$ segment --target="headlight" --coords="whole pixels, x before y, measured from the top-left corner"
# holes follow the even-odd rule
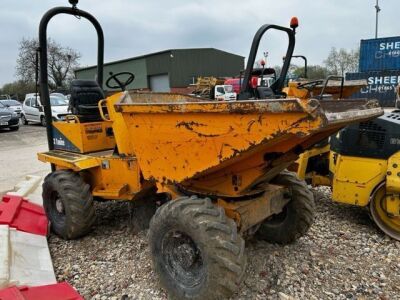
[[[12,112],[12,117],[17,117],[18,115],[18,113],[16,112]]]

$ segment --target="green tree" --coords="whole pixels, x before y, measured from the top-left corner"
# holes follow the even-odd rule
[[[342,47],[339,51],[334,47],[332,47],[330,52],[327,58],[324,62],[329,72],[335,75],[339,75],[344,76],[348,72],[357,72],[358,68],[359,54],[359,49],[353,50],[347,50]]]
[[[307,68],[307,79],[311,80],[324,79],[329,75],[330,75],[330,73],[326,67],[318,65],[309,65]],[[305,68],[296,66],[293,71],[293,73],[296,77],[303,78],[305,73]]]
[[[22,101],[27,93],[31,93],[35,92],[35,83],[33,82],[26,82],[22,80],[17,81],[5,84],[3,86],[0,90],[0,94],[7,94],[11,96],[11,98]]]

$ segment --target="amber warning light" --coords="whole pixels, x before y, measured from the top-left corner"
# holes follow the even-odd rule
[[[296,17],[292,17],[290,22],[290,26],[294,31],[299,25],[298,18]]]

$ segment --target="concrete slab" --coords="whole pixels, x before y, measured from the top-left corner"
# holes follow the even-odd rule
[[[16,285],[39,286],[42,285],[53,284],[57,282],[56,279],[46,237],[18,231],[13,228],[9,229],[10,247],[10,252],[9,285]]]
[[[7,225],[0,225],[0,289],[4,288],[4,287],[8,286],[9,278],[9,267],[10,247],[9,230],[9,226]]]
[[[51,171],[49,165],[38,161],[36,153],[48,150],[47,149],[47,141],[45,128],[39,125],[21,125],[19,130],[12,132],[6,129],[0,129],[0,164],[3,170],[0,174],[0,195],[12,190],[16,184],[25,178],[26,174],[36,175],[42,177]]]
[[[19,231],[9,227],[8,225],[0,225],[0,289],[13,285],[25,286],[37,286],[57,283],[56,279],[46,237]]]
[[[16,184],[12,192],[7,192],[7,195],[12,195],[19,196],[27,198],[30,202],[43,206],[42,193],[42,188],[43,178],[42,176],[28,175],[26,175],[24,180],[23,180]]]

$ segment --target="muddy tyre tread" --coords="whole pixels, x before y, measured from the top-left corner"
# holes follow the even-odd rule
[[[292,198],[287,205],[287,209],[289,214],[288,218],[280,225],[272,225],[267,220],[261,225],[256,235],[260,238],[268,242],[282,244],[288,244],[292,243],[301,237],[305,235],[313,223],[315,216],[315,204],[313,192],[312,192],[304,181],[299,179],[295,173],[285,170],[270,182],[273,183],[288,186],[291,193]]]
[[[237,227],[235,222],[227,217],[223,209],[215,205],[207,198],[203,199],[195,196],[183,197],[171,201],[159,208],[150,223],[149,237],[150,247],[154,267],[159,277],[161,284],[170,294],[174,299],[220,299],[228,297],[236,292],[242,279],[245,269],[246,260],[244,252],[245,250],[245,244],[242,238],[237,232]],[[172,226],[176,223],[173,219],[178,220],[177,222],[189,226],[192,233],[191,237],[195,240],[206,241],[203,246],[209,261],[209,276],[198,293],[194,294],[189,290],[181,287],[177,284],[172,282],[166,271],[162,266],[163,262],[155,244],[162,238],[159,234],[161,228],[168,226]]]
[[[64,170],[57,170],[47,175],[43,184],[43,192],[42,194],[44,207],[51,223],[52,230],[58,235],[65,239],[75,239],[83,236],[90,231],[95,220],[95,213],[92,194],[91,193],[89,184],[85,183],[81,176],[76,172]],[[59,194],[65,209],[65,222],[60,224],[59,220],[54,219],[54,214],[51,213],[52,205],[50,205],[50,199],[52,191],[55,191]]]

